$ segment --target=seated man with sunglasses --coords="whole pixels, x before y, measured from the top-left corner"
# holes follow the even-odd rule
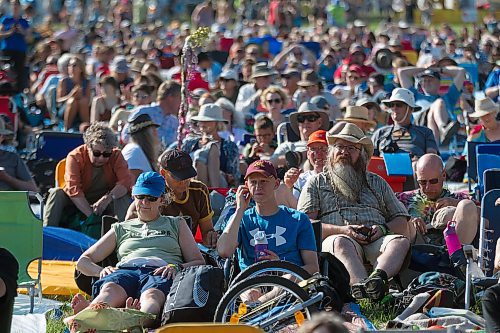
[[[81,213],[81,219],[89,218],[90,216],[115,215],[120,221],[124,220],[130,200],[128,194],[132,181],[127,163],[117,147],[118,143],[114,132],[102,122],[98,122],[91,125],[84,134],[84,144],[74,149],[67,155],[64,179],[65,183],[63,188],[54,188],[50,190],[43,216],[45,226],[58,226],[70,221],[60,221],[65,217],[73,216],[77,213]]]
[[[444,183],[446,179],[442,158],[435,154],[426,154],[419,159],[416,165],[416,175],[419,188],[413,191],[408,191],[397,194],[398,199],[405,205],[411,217],[409,221],[410,233],[412,243],[422,244],[423,243],[438,245],[444,244],[443,231],[448,221],[457,221],[456,231],[462,244],[471,244],[476,236],[479,223],[480,213],[479,208],[466,193],[460,192],[453,193],[444,187]]]
[[[306,155],[308,139],[312,133],[320,129],[325,131],[329,129],[329,118],[327,113],[316,106],[316,105],[309,102],[303,102],[297,111],[292,113],[289,116],[291,128],[295,135],[299,137],[299,141],[287,141],[280,144],[276,149],[270,159],[275,167],[285,166],[288,164],[289,167],[300,167],[307,159]],[[291,156],[288,152],[295,152],[300,154],[294,154],[294,161],[291,161]]]

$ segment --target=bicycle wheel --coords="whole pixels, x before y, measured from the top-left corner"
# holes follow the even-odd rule
[[[230,287],[248,278],[263,275],[274,275],[281,276],[286,274],[290,274],[296,281],[294,282],[299,282],[310,278],[311,274],[301,267],[294,264],[290,262],[283,260],[266,260],[251,265],[237,275],[230,283]]]
[[[221,300],[216,310],[214,321],[225,323],[244,323],[250,325],[259,327],[265,331],[278,332],[282,329],[292,330],[297,328],[305,320],[310,320],[311,315],[314,311],[314,305],[304,306],[303,304],[310,299],[308,293],[297,284],[283,277],[263,275],[245,279],[231,287]]]

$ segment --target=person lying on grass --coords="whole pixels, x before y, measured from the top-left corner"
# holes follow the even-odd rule
[[[71,304],[76,314],[90,305],[105,303],[112,307],[124,307],[133,308],[155,315],[159,315],[176,273],[185,267],[205,264],[201,254],[197,247],[189,227],[181,217],[161,216],[159,209],[165,199],[165,180],[161,175],[155,172],[147,172],[140,174],[132,191],[137,211],[138,217],[121,223],[114,224],[109,232],[102,237],[99,241],[82,254],[77,263],[77,269],[86,275],[100,277],[93,285],[93,299],[90,303],[80,294],[75,295]],[[95,263],[99,263],[112,253],[116,249],[119,262],[115,267],[101,267]],[[153,320],[145,321],[145,327],[153,327],[157,322]]]

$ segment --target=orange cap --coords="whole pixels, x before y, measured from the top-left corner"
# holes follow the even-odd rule
[[[307,145],[308,146],[313,143],[322,143],[326,145],[328,145],[328,143],[326,137],[326,131],[324,130],[319,130],[314,132],[309,136],[309,137]]]

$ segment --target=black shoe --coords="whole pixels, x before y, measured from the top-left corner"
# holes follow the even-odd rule
[[[368,298],[368,295],[365,289],[365,280],[364,280],[360,282],[353,285],[352,285],[351,289],[351,293],[354,299],[359,300],[365,299]]]
[[[443,131],[440,135],[441,145],[448,145],[453,136],[457,133],[460,128],[460,123],[456,121],[452,121],[445,126],[444,127]]]
[[[372,300],[378,302],[382,300],[389,290],[388,286],[388,282],[380,276],[376,275],[368,278],[364,281],[366,294]]]

